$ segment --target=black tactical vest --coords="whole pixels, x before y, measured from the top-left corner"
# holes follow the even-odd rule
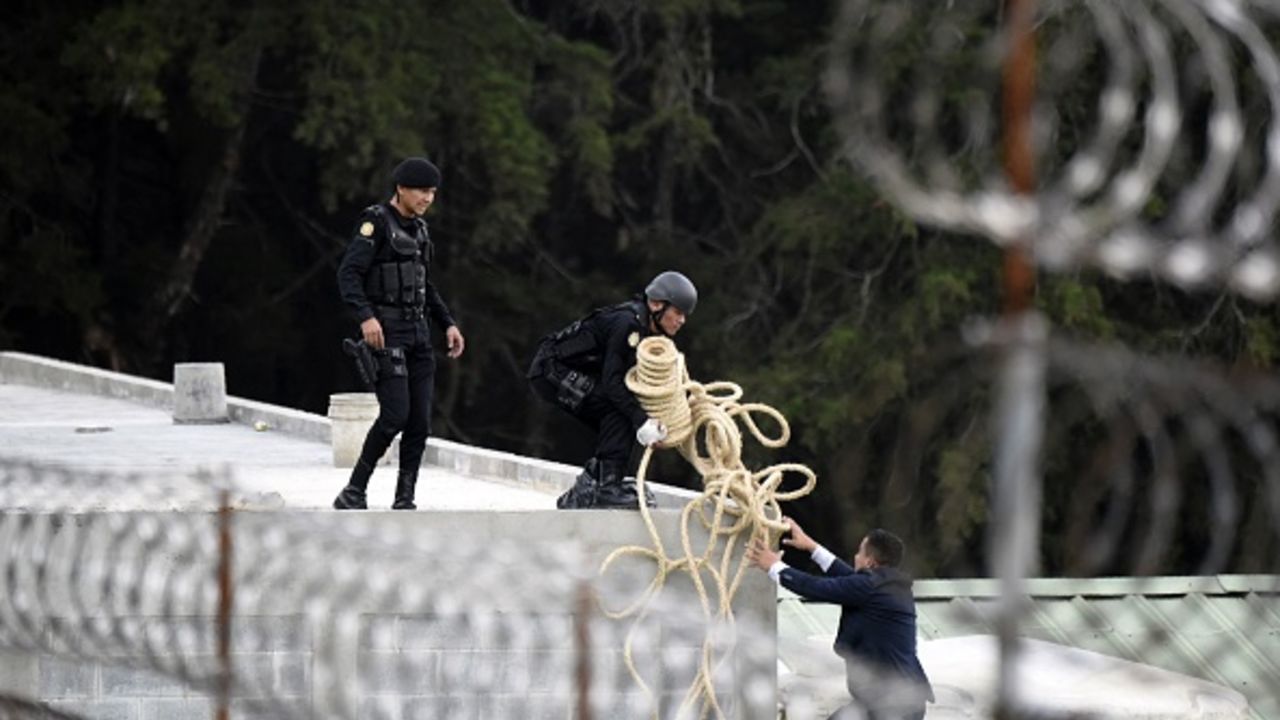
[[[374,262],[365,278],[365,294],[374,305],[421,309],[425,306],[426,284],[433,247],[425,223],[421,218],[414,218],[410,230],[406,230],[396,218],[391,217],[385,206],[378,203],[365,210],[374,214],[382,228],[382,239],[375,248]]]
[[[544,337],[543,342],[551,356],[573,368],[598,369],[602,363],[605,348],[600,346],[595,336],[588,327],[600,314],[624,309],[630,311],[640,326],[644,325],[642,310],[644,306],[635,300],[621,304],[600,308],[556,332]]]

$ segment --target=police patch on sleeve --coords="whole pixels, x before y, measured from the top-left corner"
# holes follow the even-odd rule
[[[637,347],[640,341],[640,336],[638,332],[632,332],[628,337],[628,342],[629,346],[633,348]]]
[[[362,223],[359,229],[360,235],[364,237],[371,237],[374,232],[374,223],[367,221]]]

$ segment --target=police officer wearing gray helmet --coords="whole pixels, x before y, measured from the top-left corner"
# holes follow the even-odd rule
[[[558,508],[639,508],[639,499],[634,480],[624,476],[635,443],[648,447],[666,439],[666,429],[658,419],[649,417],[625,383],[625,376],[636,361],[636,347],[643,338],[654,335],[675,336],[692,313],[697,303],[697,290],[691,281],[680,272],[668,271],[657,275],[647,286],[644,293],[625,303],[600,309],[541,340],[527,375],[534,392],[569,413],[597,432],[595,452],[576,479],[575,485],[556,500]],[[652,497],[645,497],[646,504],[653,507]]]
[[[419,468],[429,431],[435,364],[431,340],[432,325],[444,330],[449,358],[459,358],[466,343],[446,304],[430,280],[434,248],[423,216],[434,201],[440,182],[440,170],[426,158],[414,157],[402,161],[391,174],[395,192],[389,200],[364,209],[337,273],[340,296],[359,325],[361,340],[373,360],[373,371],[380,412],[368,434],[348,482],[333,502],[335,509],[365,509],[367,485],[375,467],[397,434],[402,434],[399,469],[392,508],[412,511]]]

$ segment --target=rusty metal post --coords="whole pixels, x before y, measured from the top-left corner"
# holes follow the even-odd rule
[[[994,495],[988,548],[1002,589],[997,625],[1000,655],[994,716],[1000,720],[1011,720],[1019,715],[1016,673],[1021,648],[1019,632],[1028,575],[1034,572],[1038,560],[1042,491],[1038,468],[1046,401],[1045,394],[1047,323],[1032,310],[1036,272],[1031,257],[1032,236],[1012,239],[1003,258],[1003,317],[1001,323],[1004,344],[995,406]],[[1035,0],[1006,0],[1004,17],[1008,50],[1002,74],[1003,166],[1012,191],[1028,200],[1037,188],[1032,124],[1036,74]]]
[[[1035,0],[1006,0],[1006,25],[1009,51],[1002,71],[1003,166],[1011,187],[1016,194],[1025,196],[1034,194],[1036,183],[1032,122],[1035,89],[1036,49],[1034,28]],[[1006,248],[1003,263],[1004,309],[1007,316],[1030,309],[1036,274],[1029,256],[1029,238],[1019,238]]]
[[[575,668],[575,717],[579,720],[591,720],[590,698],[591,673],[590,652],[590,631],[589,626],[592,603],[591,589],[587,582],[581,581],[578,588],[574,618]]]
[[[229,707],[232,679],[232,669],[230,653],[232,612],[234,599],[232,577],[232,537],[231,533],[232,513],[229,502],[229,492],[224,488],[220,493],[218,516],[219,558],[217,571],[218,583],[217,628],[217,655],[219,666],[215,715],[215,720],[229,720]]]

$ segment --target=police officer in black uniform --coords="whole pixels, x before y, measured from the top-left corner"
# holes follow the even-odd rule
[[[639,499],[633,479],[623,477],[632,451],[632,437],[644,447],[663,441],[667,431],[659,420],[649,417],[625,383],[625,376],[636,361],[636,347],[641,339],[659,333],[673,338],[697,305],[697,290],[689,279],[680,272],[668,271],[655,276],[643,294],[619,305],[599,309],[556,333],[543,337],[527,375],[533,389],[540,397],[559,406],[597,432],[595,455],[586,463],[574,486],[557,499],[558,508],[639,508]],[[652,497],[645,497],[646,504],[653,506]]]
[[[381,410],[366,438],[348,483],[333,502],[335,509],[366,509],[366,488],[373,469],[398,433],[402,433],[399,471],[392,508],[412,510],[419,467],[429,433],[435,362],[430,336],[432,324],[444,329],[450,359],[461,356],[466,343],[447,306],[429,279],[433,247],[423,215],[431,205],[440,182],[440,172],[428,159],[415,157],[403,161],[393,170],[394,194],[387,202],[365,208],[337,273],[341,298],[359,323],[362,340],[372,352],[377,369],[375,389]]]

